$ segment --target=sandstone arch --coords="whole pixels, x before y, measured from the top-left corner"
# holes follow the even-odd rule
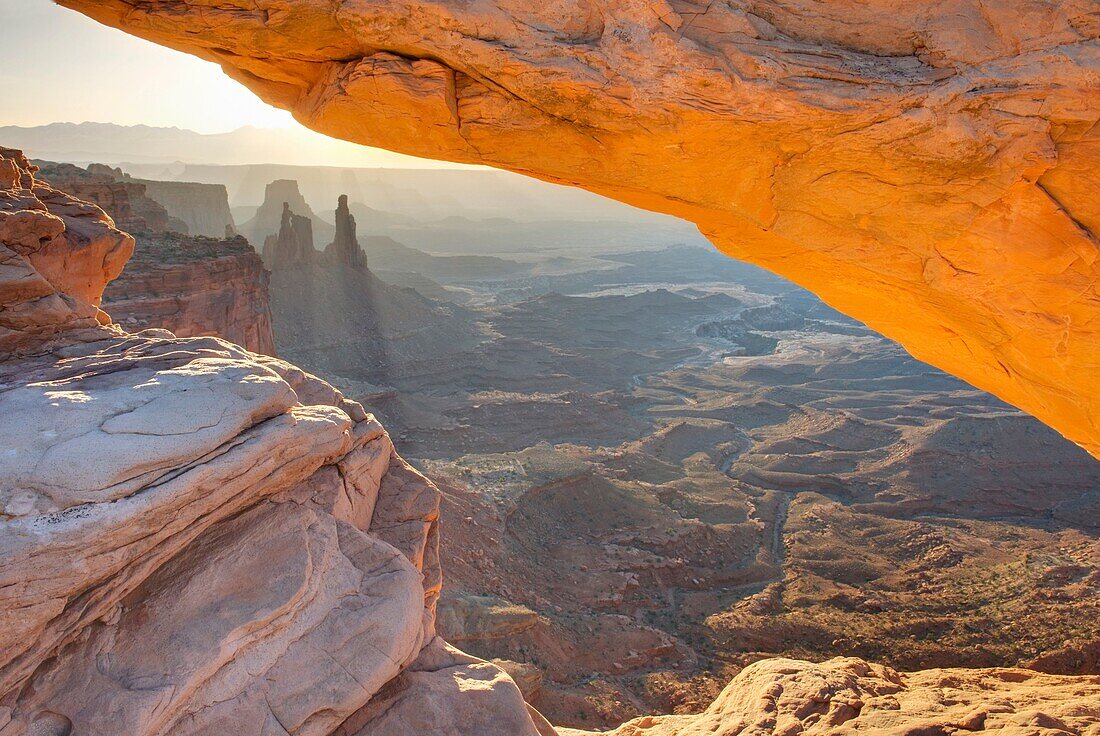
[[[382,0],[224,2],[220,0],[57,0],[111,26],[221,64],[227,73],[308,126],[332,136],[428,157],[493,165],[590,190],[693,221],[722,251],[785,275],[903,344],[916,356],[1014,403],[1100,456],[1100,207],[1096,189],[1100,173],[1100,18],[1091,0],[966,0],[864,3],[804,0],[476,0],[469,2]]]

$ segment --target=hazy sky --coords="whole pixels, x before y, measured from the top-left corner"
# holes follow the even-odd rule
[[[202,133],[226,132],[246,125],[293,128],[310,138],[323,138],[299,126],[287,112],[270,107],[223,73],[217,65],[153,44],[99,24],[78,13],[56,6],[49,0],[0,0],[0,125],[36,126],[53,122],[102,122],[187,128]],[[332,140],[333,156],[350,165],[425,165],[421,160]]]

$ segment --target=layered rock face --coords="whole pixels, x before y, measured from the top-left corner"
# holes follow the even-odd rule
[[[41,166],[38,176],[52,186],[75,197],[95,204],[111,215],[117,227],[128,232],[164,231],[171,230],[184,233],[188,231],[186,224],[179,220],[171,217],[163,205],[149,197],[144,184],[127,180],[123,171],[98,164],[92,164],[86,169],[64,163],[48,163]]]
[[[105,23],[219,63],[228,74],[322,133],[418,155],[494,165],[587,189],[694,221],[724,251],[782,274],[904,345],[914,354],[1030,412],[1095,453],[1100,453],[1100,339],[1096,186],[1100,162],[1099,28],[1090,1],[969,0],[871,3],[810,1],[578,0],[537,4],[498,0],[465,3],[376,0],[357,2],[263,0],[243,8],[213,2],[165,3],[142,0],[59,0]]]
[[[367,258],[357,239],[355,218],[349,211],[347,195],[340,195],[335,213],[335,239],[320,252],[315,249],[313,225],[315,218],[311,215],[296,214],[289,202],[284,202],[278,232],[264,238],[263,261],[274,271],[287,271],[313,263],[320,264],[327,268],[347,268],[359,271],[367,270]],[[277,181],[268,186],[268,192],[281,183]]]
[[[434,610],[441,583],[437,548],[438,490],[397,456],[388,437],[372,416],[332,387],[282,361],[254,354],[215,338],[180,339],[161,329],[127,335],[96,308],[105,283],[120,271],[134,243],[100,210],[33,180],[33,167],[17,152],[0,148],[0,349],[0,434],[6,443],[0,462],[0,732],[3,736],[90,734],[287,734],[482,733],[551,734],[549,727],[526,707],[515,685],[500,669],[451,649],[434,634]]]
[[[300,192],[297,181],[288,179],[280,179],[267,183],[264,200],[254,217],[242,224],[239,231],[255,244],[264,243],[267,237],[280,231],[287,206],[294,214],[309,219],[310,247],[313,247],[314,238],[321,243],[326,243],[333,237],[334,227],[315,215]]]
[[[280,223],[277,234],[269,235],[264,239],[263,254],[264,262],[273,270],[283,270],[311,262],[316,255],[313,239],[312,222],[308,216],[297,215],[292,211],[288,202],[284,202]]]
[[[186,235],[190,225],[168,214],[161,204],[147,196],[146,184],[130,179],[123,171],[95,163],[84,169],[68,164],[47,163],[36,173],[39,178],[49,177],[49,183],[72,195],[89,197],[112,217],[117,226],[138,232],[133,258],[127,262],[124,272],[104,291],[103,299],[110,304],[114,320],[130,330],[161,327],[180,337],[212,335],[226,339],[253,351],[274,356],[275,350],[271,321],[267,271],[253,248],[241,237],[212,238]],[[224,186],[220,191],[227,211]]]
[[[251,352],[275,355],[268,285],[270,276],[260,257],[243,237],[221,239],[186,236],[173,233],[151,234],[140,235],[135,254],[119,277],[109,284],[104,293],[103,304],[116,322],[131,331],[149,328],[163,328],[180,337],[216,336],[240,345]]]
[[[98,206],[77,200],[33,178],[33,168],[20,151],[0,147],[0,361],[41,349],[64,336],[66,340],[101,337],[110,318],[98,308],[105,284],[121,272],[134,247],[133,238],[115,228],[112,221]]]
[[[218,238],[236,233],[236,228],[229,205],[227,189],[223,185],[192,182],[162,181],[137,179],[133,180],[145,186],[147,195],[163,205],[170,215],[185,223],[189,234]]]

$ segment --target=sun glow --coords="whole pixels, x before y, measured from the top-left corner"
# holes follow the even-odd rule
[[[0,126],[35,126],[58,122],[93,122],[182,128],[205,134],[224,133],[244,127],[283,129],[285,135],[276,137],[317,165],[378,166],[455,169],[456,165],[419,159],[329,138],[304,128],[286,111],[267,105],[215,65],[103,26],[85,16],[43,0],[0,0],[0,28],[4,28],[4,41],[0,46],[0,88],[5,102],[0,110]],[[300,163],[273,149],[266,163]]]

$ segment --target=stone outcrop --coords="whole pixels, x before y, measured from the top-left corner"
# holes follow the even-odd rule
[[[327,243],[333,237],[334,227],[317,216],[309,206],[300,192],[297,180],[279,179],[267,184],[263,202],[253,217],[239,226],[239,231],[254,244],[264,243],[267,237],[280,231],[285,207],[289,205],[290,210],[297,215],[308,219],[312,248],[314,242]]]
[[[1096,186],[1100,164],[1099,25],[1088,1],[1021,3],[1016,0],[967,0],[871,3],[807,0],[744,2],[576,0],[536,4],[499,0],[463,3],[384,0],[353,2],[262,0],[245,8],[210,2],[166,3],[144,0],[59,0],[107,24],[220,64],[228,74],[322,133],[417,155],[488,164],[587,188],[623,201],[692,220],[721,250],[784,275],[899,342],[916,355],[1028,411],[1100,455],[1100,336]]]
[[[913,673],[901,673],[854,658],[839,658],[818,664],[779,658],[754,663],[740,673],[703,714],[687,716],[642,717],[613,730],[614,736],[735,736],[739,734],[951,734],[964,733],[1091,734],[1100,722],[1100,677],[1079,678],[1052,676],[1021,669],[936,669]],[[587,732],[560,728],[561,736],[581,736]]]
[[[121,272],[135,245],[132,237],[116,229],[111,219],[97,206],[82,202],[33,178],[34,168],[20,151],[0,147],[0,361],[45,349],[64,334],[68,341],[79,338],[96,339],[109,333],[110,318],[98,308],[105,284]]]
[[[278,734],[485,733],[486,723],[507,724],[508,734],[551,733],[501,669],[451,650],[435,634],[435,607],[440,588],[437,489],[396,454],[388,436],[371,415],[324,382],[276,358],[261,356],[216,338],[180,338],[160,329],[127,334],[96,308],[105,283],[120,271],[133,245],[102,210],[33,180],[34,169],[18,151],[0,148],[0,435],[5,439],[0,461],[0,732],[3,736],[87,734]],[[452,720],[461,711],[470,723]]]
[[[335,213],[336,226],[334,240],[325,247],[324,251],[318,252],[314,246],[313,215],[297,215],[289,202],[284,201],[278,232],[265,237],[262,251],[264,263],[273,271],[291,270],[312,263],[322,264],[325,268],[348,268],[360,271],[367,270],[367,258],[356,237],[356,222],[348,207],[347,195],[340,195]],[[296,206],[309,208],[303,201]]]
[[[265,237],[262,254],[264,262],[273,270],[289,269],[312,262],[317,255],[313,239],[312,222],[308,216],[294,214],[288,203],[284,201],[278,233]]]
[[[187,224],[171,216],[162,204],[148,196],[145,184],[129,180],[121,170],[100,164],[92,164],[85,169],[66,163],[43,163],[37,176],[57,189],[99,206],[112,217],[117,227],[127,232],[164,232],[170,230],[183,233],[188,232]]]
[[[40,168],[36,176],[49,178],[50,184],[77,197],[88,197],[110,215],[117,226],[138,232],[134,254],[121,275],[103,292],[115,320],[131,331],[146,328],[166,329],[179,337],[214,336],[229,340],[252,351],[274,356],[275,352],[268,292],[268,275],[259,256],[243,237],[212,238],[186,235],[189,225],[170,216],[167,210],[147,195],[147,184],[133,179],[120,170],[95,163],[84,169],[68,164],[49,163]],[[228,213],[224,186],[220,191]]]
[[[338,206],[335,212],[336,229],[334,239],[325,249],[324,254],[329,263],[335,266],[352,268],[362,270],[367,268],[367,259],[357,240],[355,219],[349,211],[347,194],[342,194],[338,200]]]
[[[219,238],[237,233],[229,204],[227,191],[224,185],[190,182],[132,179],[146,187],[146,194],[164,206],[170,215],[186,225],[188,234]]]
[[[244,347],[251,352],[275,355],[269,295],[269,275],[260,257],[242,236],[218,239],[166,233],[138,235],[135,254],[119,277],[110,283],[104,292],[103,305],[115,321],[131,332],[152,327],[167,329],[178,337],[216,336]]]

